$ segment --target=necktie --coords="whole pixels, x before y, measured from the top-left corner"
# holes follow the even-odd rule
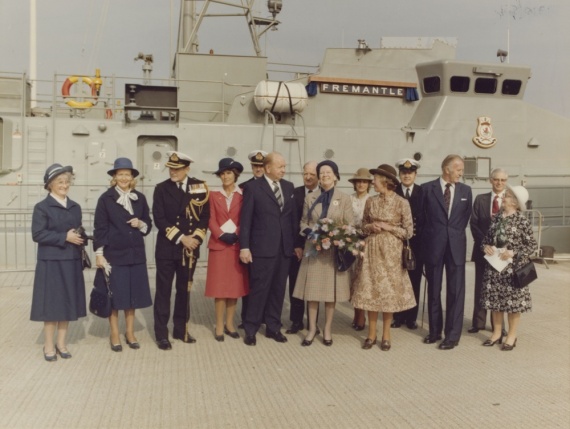
[[[410,198],[410,189],[408,188],[406,188],[406,192],[405,196],[407,200],[408,199]]]
[[[277,200],[278,203],[281,209],[283,208],[283,198],[277,181],[273,181],[273,191]]]
[[[493,198],[492,211],[492,215],[494,215],[499,212],[498,195],[495,195],[494,200]]]
[[[182,182],[178,182],[178,189],[183,192],[182,186],[183,184]]]
[[[313,192],[313,190],[308,190],[308,192],[309,194]]]
[[[444,196],[444,201],[447,213],[449,211],[451,200],[451,194],[450,189],[451,185],[450,183],[446,183],[445,187]]]

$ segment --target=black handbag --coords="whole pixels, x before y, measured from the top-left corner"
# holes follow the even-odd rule
[[[522,266],[515,270],[514,283],[514,288],[522,288],[529,285],[532,282],[537,279],[537,274],[536,269],[534,263],[530,260],[528,263]]]
[[[409,243],[409,239],[408,241],[407,239],[403,247],[402,256],[402,267],[409,271],[417,269],[416,268],[416,263],[415,256],[413,252]]]
[[[103,268],[98,268],[94,280],[94,286],[91,292],[89,306],[89,311],[95,315],[102,318],[108,318],[112,312],[112,293],[110,289],[109,278]]]
[[[356,256],[354,256],[352,252],[348,251],[340,250],[335,247],[335,257],[336,261],[337,271],[342,272],[347,271],[352,265],[356,261]]]

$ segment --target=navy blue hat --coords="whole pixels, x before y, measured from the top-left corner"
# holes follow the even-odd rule
[[[122,169],[129,169],[132,171],[133,177],[137,177],[140,174],[139,171],[134,168],[132,163],[130,159],[122,157],[121,158],[117,158],[114,163],[113,169],[109,170],[107,173],[112,176],[114,175],[117,170]]]
[[[318,164],[316,168],[317,173],[317,177],[319,176],[320,172],[320,168],[324,166],[329,166],[333,171],[338,180],[340,180],[340,176],[337,164],[334,162],[330,160],[325,160],[318,163]]]
[[[60,164],[56,163],[47,168],[44,177],[44,189],[48,189],[48,184],[56,177],[61,174],[66,173],[73,173],[73,166],[63,166]]]
[[[233,169],[237,170],[240,174],[242,173],[244,168],[242,164],[236,161],[235,161],[231,158],[224,158],[219,161],[219,166],[218,170],[213,174],[218,175],[219,175],[224,171]]]

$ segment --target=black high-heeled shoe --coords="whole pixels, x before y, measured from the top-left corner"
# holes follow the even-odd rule
[[[130,342],[125,333],[125,339],[127,344],[131,349],[135,349],[135,350],[140,348],[140,343],[139,345],[138,341]]]
[[[228,330],[226,326],[224,326],[224,333],[232,338],[237,339],[241,338],[240,337],[239,333],[237,331],[233,331],[233,332]]]
[[[326,346],[332,346],[333,342],[333,339],[327,340],[323,338],[323,344]]]
[[[307,338],[308,336],[302,341],[301,345],[304,346],[308,346],[312,345],[313,342],[315,338],[318,334],[318,332],[316,332],[312,339],[308,340]]]
[[[516,347],[517,339],[515,338],[514,344],[510,345],[507,343],[503,344],[502,348],[500,349],[503,351],[511,351]]]
[[[66,359],[68,359],[72,357],[71,353],[68,352],[70,351],[61,351],[57,345],[56,344],[55,349],[56,354],[59,354],[61,358]]]
[[[57,361],[57,352],[54,351],[54,353],[55,354],[51,355],[46,354],[45,349],[45,347],[43,350],[44,358],[46,361],[51,362]]]
[[[112,351],[117,352],[122,352],[122,346],[123,345],[119,344],[114,345],[110,338],[109,343],[110,341],[110,347]]]
[[[372,346],[376,344],[377,342],[377,338],[372,339],[368,338],[367,337],[362,346],[362,349],[368,350],[372,348]]]
[[[489,347],[493,346],[498,343],[498,344],[502,344],[502,336],[495,340],[488,339],[484,342],[481,344],[484,346]]]

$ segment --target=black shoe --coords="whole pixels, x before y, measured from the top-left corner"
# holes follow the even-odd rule
[[[506,330],[504,329],[502,329],[502,333],[500,334],[504,337],[507,337],[508,334]]]
[[[418,329],[418,326],[416,321],[412,321],[410,322],[406,322],[407,329],[414,330]]]
[[[355,331],[361,331],[365,329],[365,325],[355,325],[354,328]]]
[[[392,328],[400,328],[402,324],[400,321],[393,319],[390,326]]]
[[[477,333],[481,330],[482,329],[480,329],[476,327],[472,327],[468,329],[467,332],[472,334]]]
[[[443,341],[442,341],[438,347],[439,349],[444,350],[450,350],[459,345],[459,341],[455,341],[446,339]]]
[[[285,333],[288,334],[295,334],[304,329],[304,327],[303,323],[292,323],[291,327],[288,329],[287,329]]]
[[[110,339],[110,347],[112,351],[117,352],[122,352],[122,346],[123,345],[119,344],[114,345]]]
[[[59,354],[62,359],[68,359],[72,357],[71,352],[70,354],[68,350],[64,351],[60,350],[58,346],[56,344],[55,348],[56,354]]]
[[[265,335],[267,338],[271,338],[275,340],[277,342],[284,343],[288,341],[286,336],[283,335],[280,331],[274,332],[267,330]]]
[[[332,338],[329,340],[327,340],[323,338],[323,344],[326,346],[332,346],[333,342]]]
[[[172,346],[169,340],[167,339],[162,339],[157,341],[158,348],[161,350],[171,350],[172,348]]]
[[[512,351],[516,346],[517,340],[515,337],[514,343],[511,345],[507,343],[503,344],[501,350],[504,351]]]
[[[196,343],[196,339],[189,334],[187,334],[186,337],[177,335],[173,335],[173,339],[177,339],[185,343],[191,344]]]
[[[498,343],[498,344],[502,344],[502,338],[504,337],[501,337],[495,340],[487,339],[482,345],[487,347],[491,347]]]
[[[218,335],[214,334],[215,340],[219,342],[223,342],[224,340],[224,335],[222,334],[223,335]]]
[[[49,355],[45,353],[45,347],[44,349],[44,359],[49,362],[52,362],[57,361],[57,353],[58,352],[54,351],[53,355]]]
[[[375,337],[374,339],[366,338],[362,346],[362,349],[368,350],[372,348],[372,346],[376,344],[377,343],[377,339]]]
[[[256,344],[256,339],[255,335],[246,335],[244,339],[244,343],[249,346],[255,346]]]
[[[136,341],[132,342],[130,342],[126,336],[125,334],[125,339],[128,346],[132,349],[138,349],[140,348],[140,344]]]
[[[239,324],[237,328],[240,329],[244,330],[242,329],[244,329],[244,325],[243,322]]]
[[[237,331],[233,331],[233,332],[228,330],[226,326],[224,326],[224,333],[232,338],[237,339],[241,337]]]
[[[440,335],[433,337],[429,335],[428,335],[424,338],[423,342],[426,344],[432,344],[442,339],[441,335]]]

